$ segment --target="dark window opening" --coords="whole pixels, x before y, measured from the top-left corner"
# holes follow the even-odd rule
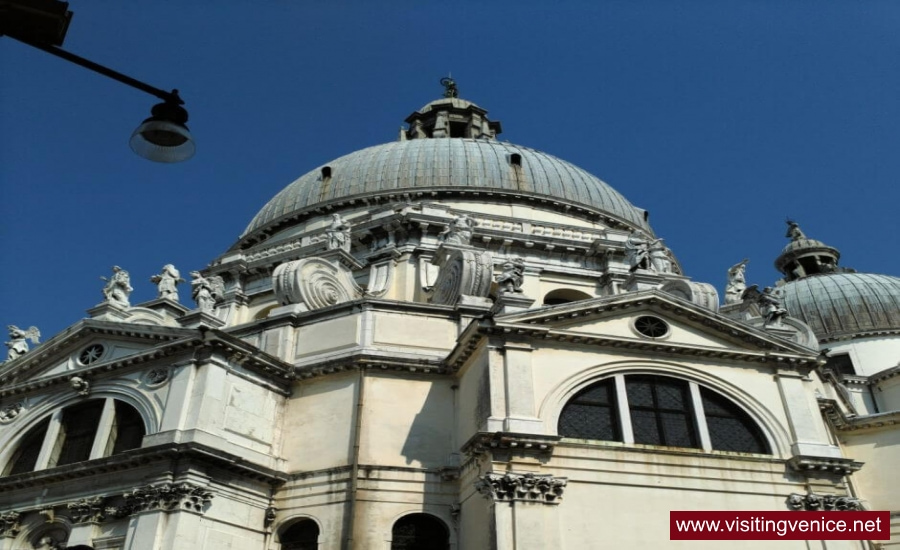
[[[625,383],[634,434],[635,443],[668,446],[698,448],[698,444],[694,422],[694,417],[690,401],[690,391],[687,383],[678,379],[646,376],[630,376],[625,378]]]
[[[828,357],[824,368],[831,369],[836,373],[842,375],[848,375],[853,376],[857,374],[855,367],[849,354],[841,354]]]
[[[318,547],[319,527],[315,521],[309,519],[305,519],[293,524],[284,531],[279,537],[282,550],[316,550]]]
[[[581,291],[570,289],[558,289],[548,293],[544,298],[543,303],[544,306],[558,305],[593,298],[588,294]]]
[[[49,424],[49,417],[41,422],[30,431],[22,440],[17,451],[12,458],[11,465],[6,475],[13,475],[21,473],[33,471],[36,465]]]
[[[463,138],[467,137],[468,122],[450,122],[449,126],[450,134],[450,138]]]
[[[662,319],[652,316],[640,316],[635,321],[635,329],[642,335],[652,338],[659,338],[667,334],[669,330],[667,323]]]
[[[726,398],[701,386],[700,390],[704,412],[712,447],[716,450],[765,454],[771,454],[768,445],[761,431],[755,423],[746,412]]]
[[[563,408],[559,419],[558,432],[561,436],[568,437],[613,441],[622,441],[620,430],[616,399],[615,380],[611,378],[592,385],[579,393]]]
[[[329,166],[325,166],[321,168],[321,173],[323,181],[324,180],[332,177],[332,168]]]
[[[400,519],[393,525],[392,534],[391,550],[447,550],[449,546],[449,532],[443,522],[427,514],[411,514]]]
[[[111,432],[109,445],[113,448],[110,454],[117,454],[122,452],[140,447],[145,433],[145,429],[143,421],[138,411],[126,403],[119,401],[115,401],[115,424]]]
[[[511,165],[521,167],[522,165],[522,157],[519,153],[514,153],[510,155],[510,163]]]
[[[104,404],[104,400],[94,400],[64,409],[60,429],[61,448],[57,460],[48,466],[60,466],[89,459],[92,447],[97,431]]]

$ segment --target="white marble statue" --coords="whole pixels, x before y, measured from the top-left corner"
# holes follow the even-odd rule
[[[221,277],[217,276],[203,277],[201,273],[197,271],[190,272],[191,279],[192,297],[201,311],[210,312],[214,310],[216,304],[224,295],[224,284]]]
[[[438,239],[446,244],[463,245],[469,245],[472,237],[475,224],[473,220],[464,213],[455,217],[451,223],[439,234]]]
[[[785,236],[789,238],[794,241],[807,238],[803,232],[800,228],[798,223],[792,220],[787,220],[788,228],[787,232]]]
[[[160,274],[155,275],[150,278],[151,282],[157,284],[158,294],[158,299],[165,299],[178,302],[179,298],[177,290],[177,285],[186,281],[180,275],[179,271],[171,264],[166,264],[162,269]]]
[[[663,239],[656,239],[649,244],[649,255],[650,263],[654,271],[661,273],[672,273],[672,262],[670,257],[668,248],[663,243]]]
[[[28,340],[35,344],[39,343],[40,332],[34,325],[26,330],[21,329],[14,325],[9,325],[8,328],[10,340],[4,344],[9,348],[7,356],[7,360],[13,360],[23,355],[29,351]]]
[[[326,229],[327,245],[328,250],[337,249],[349,252],[351,247],[351,227],[348,221],[340,216],[340,214],[334,213],[330,226]]]
[[[129,273],[118,266],[112,266],[113,275],[109,278],[103,277],[100,278],[107,283],[103,290],[105,301],[118,306],[126,308],[130,307],[129,297],[133,289],[130,284],[130,277]]]
[[[747,287],[745,277],[746,266],[750,260],[745,259],[731,267],[728,271],[728,280],[725,289],[725,304],[741,303],[741,296]]]

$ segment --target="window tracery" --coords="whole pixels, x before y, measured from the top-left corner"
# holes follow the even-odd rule
[[[108,398],[90,400],[65,407],[52,413],[35,426],[20,439],[17,449],[5,468],[4,475],[12,475],[55,467],[116,454],[139,447],[146,432],[145,424],[138,411],[123,401]]]
[[[595,382],[578,393],[562,408],[558,424],[558,434],[564,437],[713,450],[765,454],[772,453],[761,429],[747,412],[723,395],[690,381],[671,377],[652,375],[620,375]]]

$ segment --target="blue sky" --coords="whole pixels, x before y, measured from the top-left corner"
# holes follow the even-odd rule
[[[464,97],[489,110],[491,118],[503,122],[502,139],[551,153],[594,173],[650,213],[651,225],[675,252],[689,277],[723,287],[727,267],[747,256],[749,282],[769,285],[778,277],[771,263],[785,243],[785,217],[794,217],[808,234],[842,250],[842,264],[863,271],[900,275],[900,189],[900,1],[628,1],[572,3],[551,7],[548,2],[336,2],[240,1],[204,2],[71,0],[74,15],[64,48],[164,89],[178,88],[186,101],[198,153],[189,163],[158,165],[134,156],[126,143],[156,99],[4,37],[0,39],[0,221],[4,269],[0,270],[0,324],[37,325],[46,339],[86,315],[85,310],[101,302],[102,277],[116,264],[131,272],[134,304],[156,297],[149,277],[171,262],[183,272],[200,269],[229,248],[264,202],[297,177],[345,153],[395,139],[404,117],[442,93],[437,80],[451,71]],[[192,303],[183,287],[182,303]]]

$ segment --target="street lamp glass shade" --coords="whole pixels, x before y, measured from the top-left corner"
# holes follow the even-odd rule
[[[170,163],[180,162],[191,158],[195,152],[195,145],[188,129],[184,123],[187,119],[187,112],[179,106],[164,103],[154,106],[152,112],[153,116],[145,120],[133,133],[130,140],[130,146],[135,153],[142,157],[152,161]]]

